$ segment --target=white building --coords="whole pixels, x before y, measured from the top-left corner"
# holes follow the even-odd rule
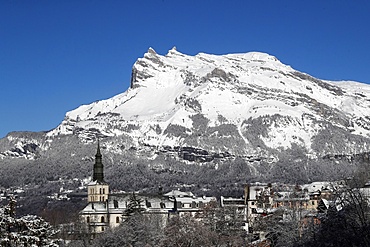
[[[164,194],[160,193],[156,194],[113,193],[109,193],[109,184],[104,181],[104,172],[102,161],[102,156],[100,152],[100,147],[98,142],[97,152],[95,156],[95,160],[93,177],[93,181],[88,184],[88,203],[85,208],[81,210],[80,215],[82,222],[86,223],[88,230],[91,234],[99,233],[105,231],[109,227],[116,227],[124,220],[126,211],[130,205],[130,201],[134,198],[143,214],[150,215],[159,215],[163,220],[164,226],[171,214],[179,214],[180,216],[185,213],[193,215],[197,212],[202,211],[205,206],[212,201],[216,201],[216,197],[198,197],[189,192],[182,192],[178,190],[174,190]]]

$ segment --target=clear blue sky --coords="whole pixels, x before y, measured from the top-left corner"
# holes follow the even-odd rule
[[[314,0],[307,1],[291,0],[257,0],[251,1],[245,0],[108,0],[0,0],[0,83],[1,87],[0,108],[0,137],[5,136],[8,132],[22,130],[40,131],[53,129],[63,120],[65,113],[81,105],[108,98],[125,91],[129,85],[131,69],[137,58],[141,57],[151,46],[160,54],[164,54],[175,45],[181,53],[194,55],[200,52],[222,54],[255,51],[267,52],[292,67],[322,79],[339,80],[354,80],[370,84],[370,1]]]

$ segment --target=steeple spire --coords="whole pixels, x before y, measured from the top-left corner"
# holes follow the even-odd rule
[[[102,182],[104,182],[104,173],[102,161],[102,156],[100,150],[100,143],[98,139],[97,152],[95,156],[94,172],[93,175],[93,181]]]

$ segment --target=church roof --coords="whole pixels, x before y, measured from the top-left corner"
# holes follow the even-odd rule
[[[169,197],[194,197],[194,194],[191,192],[184,192],[177,190],[173,190],[165,194],[164,195],[164,196]]]
[[[101,185],[107,185],[109,184],[104,181],[100,181],[96,180],[94,181],[92,181],[87,184],[88,186]]]

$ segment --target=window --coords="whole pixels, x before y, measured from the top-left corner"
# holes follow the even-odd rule
[[[102,194],[102,188],[100,188],[100,194]]]
[[[105,194],[105,188],[103,188],[103,194]]]
[[[116,223],[119,223],[120,220],[118,216],[116,218]]]
[[[90,223],[90,217],[88,215],[86,218],[86,222],[89,223]]]
[[[105,221],[105,219],[103,215],[101,218],[101,222],[104,223]]]
[[[102,232],[106,231],[105,230],[104,225],[101,229]]]

